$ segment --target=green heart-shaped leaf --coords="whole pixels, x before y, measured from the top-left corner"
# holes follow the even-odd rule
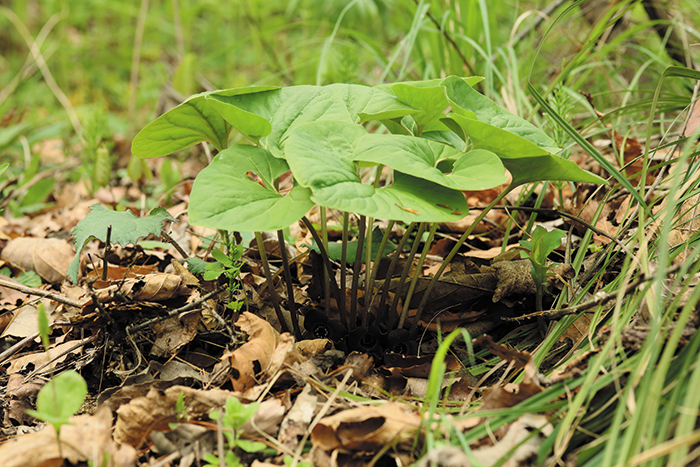
[[[207,98],[212,92],[206,92],[192,96],[181,104],[165,113],[142,129],[136,136],[132,143],[132,153],[139,158],[150,158],[163,156],[191,146],[202,141],[209,141],[220,151],[228,146],[228,135],[232,126],[208,103]],[[253,94],[277,88],[272,86],[252,86],[224,91],[230,95]]]
[[[360,122],[375,120],[391,119],[398,118],[418,112],[418,110],[399,101],[396,97],[386,93],[376,88],[360,85],[338,83],[326,86],[325,88],[332,90],[341,96],[348,110],[353,117],[357,115]]]
[[[311,122],[329,120],[353,122],[354,120],[341,96],[330,88],[315,86],[293,86],[259,96],[253,95],[229,96],[217,93],[210,95],[209,99],[220,103],[216,107],[227,121],[248,136],[256,140],[260,137],[260,143],[265,146],[275,157],[284,158],[283,147],[290,131],[300,125]],[[248,128],[245,123],[245,118],[250,114],[255,115],[268,121],[270,125],[270,131],[263,138],[260,129],[264,124],[259,118],[255,120],[254,131],[251,135],[242,131]],[[225,110],[226,105],[237,108]]]
[[[442,81],[447,97],[456,114],[472,119],[471,114],[481,122],[521,137],[541,148],[547,153],[556,153],[560,150],[554,141],[538,128],[525,120],[512,114],[499,106],[492,101],[475,90],[461,79],[456,77],[449,77]],[[500,140],[492,141],[492,145],[500,145]],[[484,146],[483,148],[493,150]]]
[[[358,144],[352,157],[356,161],[365,161],[386,165],[405,174],[424,179],[455,190],[483,190],[502,184],[506,180],[504,167],[500,160],[494,153],[484,150],[476,150],[466,153],[444,144],[410,136],[367,134]]]
[[[200,172],[196,179],[191,193],[189,215],[192,224],[233,231],[267,231],[285,228],[303,216],[315,204],[309,199],[311,192],[306,188],[295,186],[285,197],[274,189],[276,179],[290,169],[284,160],[276,158],[268,151],[258,147],[243,145],[236,145],[223,151],[215,157],[211,164]]]
[[[367,132],[361,127],[354,124],[326,121],[300,126],[291,133],[285,148],[287,161],[299,183],[313,190],[311,199],[322,206],[353,212],[369,216],[406,221],[417,221],[440,222],[460,219],[468,213],[468,207],[462,193],[422,179],[412,177],[395,171],[393,184],[380,188],[362,184],[353,156],[355,148]]]

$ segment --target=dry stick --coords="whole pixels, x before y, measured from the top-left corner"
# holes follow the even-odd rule
[[[131,332],[137,332],[151,325],[168,319],[179,314],[193,309],[218,294],[227,289],[227,285],[223,285],[218,287],[214,290],[206,294],[198,299],[179,308],[174,310],[172,310],[165,315],[145,322],[138,325],[134,325],[127,328]]]
[[[264,243],[261,232],[256,231],[255,236],[265,276],[268,283],[268,292],[278,319],[280,322],[281,327],[284,332],[290,332],[290,331],[279,304],[279,298],[275,289],[273,282],[272,274],[271,274]]]
[[[405,301],[406,305],[403,310],[398,328],[403,328],[409,307],[419,276],[421,275],[422,267],[426,258],[438,227],[438,223],[433,223],[430,229],[428,238],[425,243],[424,248],[420,257],[406,297]],[[418,321],[414,322],[417,324]]]
[[[383,286],[382,295],[378,308],[378,321],[381,322],[385,316],[387,311],[385,308],[388,298],[391,280],[402,252],[412,232],[417,224],[416,222],[412,222],[407,228],[399,243],[388,268]]]
[[[349,330],[355,329],[357,312],[357,299],[359,279],[362,256],[362,247],[364,243],[366,222],[365,216],[360,216],[359,222],[358,224],[359,228],[356,253],[353,268],[353,274],[351,288],[351,297],[350,301],[351,305],[350,316],[349,315],[350,325]]]
[[[184,259],[188,258],[189,256],[179,244],[179,243],[172,238],[165,230],[161,230],[161,236],[178,251]]]
[[[64,295],[35,288],[27,287],[23,285],[6,280],[0,279],[0,286],[10,288],[28,294],[48,298],[54,301],[67,305],[79,308],[81,308],[89,301],[81,302],[77,301],[64,296]]]
[[[282,261],[288,298],[287,303],[290,313],[294,334],[297,340],[300,340],[302,336],[299,325],[298,312],[294,296],[294,291],[292,281],[292,277],[289,264],[283,230],[278,230],[277,233],[280,250],[280,254]]]
[[[488,205],[462,235],[457,242],[433,277],[425,291],[417,310],[416,315],[410,329],[411,333],[415,332],[422,313],[433,289],[448,265],[457,253],[477,225],[483,220],[487,213],[512,191],[517,185],[512,183]]]
[[[565,316],[575,314],[604,304],[620,295],[620,290],[608,293],[599,292],[589,301],[570,307],[553,310],[546,310],[539,312],[532,313],[516,317],[502,317],[501,319],[507,321],[518,321],[535,317],[543,317],[552,320],[558,319]],[[636,280],[628,284],[624,289],[624,293],[631,291],[638,287],[642,284],[655,279],[655,274],[643,275]],[[663,274],[668,275],[678,272],[682,268],[683,264],[678,264],[667,269]]]
[[[407,257],[394,296],[390,309],[390,316],[392,317],[392,321],[398,309],[398,303],[403,293],[403,290],[412,264],[418,248],[421,242],[421,238],[428,223],[421,222],[418,229],[415,240]],[[404,301],[404,305],[399,322],[403,322],[408,309],[408,304]]]
[[[108,261],[107,257],[111,250],[111,241],[112,225],[107,226],[107,231],[103,256],[102,280],[105,281],[107,280],[108,272]]]
[[[368,323],[370,311],[375,296],[372,292],[376,278],[377,272],[379,268],[379,264],[389,236],[396,221],[390,220],[388,224],[379,246],[371,272],[367,289],[369,293],[365,295],[365,311],[363,317],[363,325],[364,327],[368,326]]]

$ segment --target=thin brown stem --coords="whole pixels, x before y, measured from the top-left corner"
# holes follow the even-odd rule
[[[286,249],[286,243],[285,243],[283,230],[278,230],[277,233],[280,250],[280,254],[282,261],[288,298],[287,301],[287,305],[290,312],[292,324],[294,330],[294,334],[297,340],[300,340],[302,336],[301,333],[298,320],[298,312],[294,296],[294,291],[291,272]]]
[[[261,232],[255,232],[255,236],[265,276],[268,283],[268,291],[274,309],[281,326],[283,332],[290,332],[287,322],[283,314],[279,303],[279,299],[273,283],[273,280],[268,261],[263,238]]]

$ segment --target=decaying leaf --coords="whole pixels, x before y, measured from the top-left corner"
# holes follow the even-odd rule
[[[64,458],[73,465],[84,464],[89,461],[97,465],[108,467],[132,467],[136,465],[137,454],[134,448],[128,445],[117,446],[111,437],[112,415],[110,409],[104,408],[93,415],[82,415],[71,418],[71,424],[63,426],[60,433],[61,441],[59,446],[56,437],[56,433],[53,426],[48,425],[40,431],[16,437],[0,446],[0,458],[4,467],[49,466],[57,466],[64,465]],[[106,464],[101,463],[106,459]]]
[[[340,412],[331,416],[323,418],[312,430],[311,439],[313,445],[327,451],[339,448],[351,450],[376,451],[387,445],[394,443],[405,435],[412,438],[420,423],[420,417],[414,412],[399,403],[388,402],[375,406],[358,407]]]
[[[155,332],[156,338],[151,351],[151,354],[158,357],[166,357],[177,352],[178,349],[192,341],[197,336],[197,329],[200,319],[200,313],[188,313],[183,316],[174,316],[163,321],[157,322],[151,325],[151,329]]]
[[[535,466],[538,450],[543,441],[553,432],[553,427],[545,416],[534,414],[526,414],[511,423],[504,437],[492,445],[473,449],[470,453],[471,457],[484,466],[493,466],[502,458],[507,455],[507,460],[501,465],[509,467],[516,467]],[[418,462],[417,467],[470,467],[474,465],[463,451],[453,446],[446,445],[429,452]],[[517,446],[512,454],[507,454]]]
[[[182,277],[173,274],[161,273],[156,274],[151,274],[126,280],[97,291],[96,296],[100,302],[108,302],[114,299],[117,293],[121,294],[124,298],[134,301],[165,301],[178,296],[184,295],[188,295],[191,291],[183,281]]]
[[[8,242],[0,254],[0,259],[9,262],[26,271],[34,271],[48,283],[61,283],[66,277],[66,272],[74,254],[72,247],[67,241],[54,238],[19,237]]]
[[[227,397],[235,397],[234,392],[217,389],[199,390],[183,386],[174,386],[162,391],[152,388],[146,396],[134,398],[128,403],[120,406],[117,410],[117,419],[114,430],[114,440],[121,445],[125,444],[136,447],[140,446],[147,440],[150,433],[155,430],[160,431],[168,429],[168,424],[176,421],[178,399],[182,393],[184,397],[185,409],[189,415],[193,417],[205,415],[224,406]]]
[[[506,361],[513,362],[515,368],[524,368],[524,377],[522,383],[516,384],[510,383],[504,386],[494,386],[483,396],[483,404],[480,410],[489,410],[507,407],[512,407],[534,395],[542,391],[535,365],[531,355],[527,352],[523,351],[518,351],[496,343],[490,336],[486,335],[475,339],[474,345],[486,348],[494,354]]]
[[[257,382],[256,375],[260,375],[270,367],[271,359],[277,346],[279,335],[268,322],[248,312],[243,312],[235,324],[248,335],[248,341],[233,351],[224,353],[221,359],[232,371],[231,377],[234,390],[243,391],[254,386]]]
[[[302,437],[306,432],[316,412],[320,406],[316,392],[311,385],[307,384],[299,395],[298,395],[294,404],[285,417],[281,424],[278,438],[280,442],[292,451],[296,450]]]

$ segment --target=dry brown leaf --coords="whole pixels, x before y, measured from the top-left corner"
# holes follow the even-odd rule
[[[64,465],[64,458],[72,464],[83,464],[89,461],[94,465],[109,467],[131,467],[136,465],[137,453],[131,446],[116,446],[111,437],[112,415],[109,409],[103,408],[93,415],[82,415],[71,418],[71,424],[64,425],[60,432],[61,445],[57,443],[54,426],[48,425],[40,431],[16,437],[0,446],[0,457],[3,467],[59,467]]]
[[[308,383],[297,397],[293,405],[281,423],[278,441],[292,451],[296,451],[299,445],[300,440],[306,432],[315,414],[320,406],[317,393]]]
[[[516,384],[508,384],[504,386],[495,386],[485,393],[483,399],[483,403],[480,410],[489,410],[515,406],[519,403],[542,391],[542,387],[539,382],[539,378],[532,357],[528,352],[515,350],[494,342],[490,336],[486,335],[478,338],[474,341],[474,346],[481,346],[488,349],[495,355],[506,361],[510,361],[514,363],[514,368],[524,368],[524,377],[522,383]]]
[[[129,300],[138,301],[165,301],[178,296],[187,295],[192,291],[183,283],[182,277],[173,274],[157,273],[130,279],[108,287],[96,291],[96,296],[100,302],[107,302],[113,300],[117,292]]]
[[[413,437],[413,431],[420,426],[420,416],[398,403],[388,402],[380,405],[360,407],[342,411],[331,416],[323,418],[312,430],[311,439],[313,445],[327,451],[339,448],[350,450],[375,451],[394,443],[405,435]]]
[[[155,340],[150,354],[159,357],[166,357],[174,354],[183,346],[192,341],[197,336],[197,329],[200,319],[200,313],[188,313],[183,316],[175,316],[153,324],[149,327],[155,332]]]
[[[14,307],[20,305],[28,300],[30,296],[15,289],[8,287],[0,286],[0,304],[5,305],[10,305],[10,307]],[[11,278],[0,274],[0,279],[18,285],[23,285]]]
[[[232,352],[225,353],[222,357],[222,361],[227,361],[234,372],[232,380],[234,390],[242,392],[256,384],[256,374],[267,371],[270,366],[271,359],[277,346],[279,335],[268,322],[248,312],[243,312],[235,324],[248,335],[248,341]]]
[[[553,432],[553,428],[546,417],[540,415],[526,414],[519,418],[509,426],[506,433],[501,440],[492,445],[478,448],[471,450],[471,456],[485,466],[495,465],[503,456],[509,455],[503,466],[512,467],[534,466],[533,461],[543,441]],[[417,467],[439,466],[444,467],[471,467],[472,463],[463,451],[453,446],[444,446],[431,451],[424,456],[417,465]],[[510,453],[516,447],[515,451]]]
[[[0,255],[0,259],[7,261],[27,271],[34,271],[48,283],[59,283],[63,281],[68,267],[74,256],[73,248],[67,241],[54,238],[48,238],[21,237],[10,241],[5,247]]]
[[[233,392],[218,389],[198,390],[183,386],[174,386],[162,391],[152,388],[146,396],[135,398],[128,403],[120,406],[117,410],[117,419],[114,430],[114,439],[119,445],[126,444],[136,447],[141,446],[148,438],[151,431],[160,431],[168,429],[168,424],[176,421],[177,411],[177,400],[183,392],[185,409],[192,418],[205,415],[224,406],[227,397],[236,397]]]
[[[74,352],[80,352],[81,345],[91,341],[91,337],[81,340],[75,340],[59,344],[52,344],[48,352],[43,351],[26,354],[21,356],[9,359],[10,365],[6,372],[9,374],[16,373],[23,370],[31,363],[35,369],[43,366],[51,360],[53,365],[64,361]],[[70,350],[76,348],[72,351]]]

